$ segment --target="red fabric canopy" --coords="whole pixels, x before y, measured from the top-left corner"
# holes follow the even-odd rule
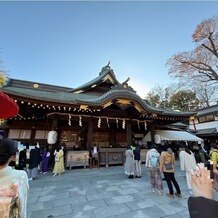
[[[17,104],[15,103],[13,99],[12,99],[7,95],[0,91],[0,119],[6,119],[17,115],[19,111],[19,108]]]

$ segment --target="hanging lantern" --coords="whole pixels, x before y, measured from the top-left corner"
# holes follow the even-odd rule
[[[154,136],[154,140],[156,144],[160,144],[161,142],[161,138],[159,134],[155,134]]]
[[[147,130],[147,124],[145,120],[144,125],[145,130]]]
[[[49,131],[48,135],[48,139],[47,140],[48,144],[52,144],[51,145],[56,143],[57,141],[57,139],[58,135],[56,131]]]
[[[123,129],[125,129],[125,119],[123,119],[122,126]]]

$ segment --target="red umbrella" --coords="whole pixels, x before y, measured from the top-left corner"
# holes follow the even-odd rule
[[[7,95],[0,91],[0,119],[6,119],[17,115],[19,111],[19,108],[17,104],[15,103],[13,99],[12,99]]]

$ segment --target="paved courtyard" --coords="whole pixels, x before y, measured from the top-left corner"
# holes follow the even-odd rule
[[[53,177],[51,172],[45,175],[41,175],[35,180],[30,182],[30,188],[28,200],[28,211],[27,213],[29,218],[48,218],[52,217],[65,218],[94,217],[101,218],[106,217],[115,218],[143,218],[150,217],[154,218],[163,217],[179,218],[184,217],[189,217],[187,209],[187,199],[189,196],[186,183],[185,173],[180,171],[179,167],[177,166],[176,177],[182,191],[183,198],[178,198],[172,199],[166,196],[167,188],[166,182],[163,180],[164,192],[162,196],[161,196],[151,191],[149,179],[149,173],[143,163],[142,168],[142,178],[128,179],[124,173],[123,166],[112,166],[108,168],[103,167],[91,169],[78,169],[66,170],[62,176]]]

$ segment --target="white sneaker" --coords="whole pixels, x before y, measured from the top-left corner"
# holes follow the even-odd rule
[[[161,196],[162,194],[160,190],[158,190],[158,195]]]
[[[57,175],[55,174],[52,176],[55,177]]]
[[[30,181],[31,181],[34,179],[32,178],[27,179]]]
[[[43,172],[43,174],[47,174],[47,172]]]
[[[155,193],[155,189],[152,189],[152,192]]]

